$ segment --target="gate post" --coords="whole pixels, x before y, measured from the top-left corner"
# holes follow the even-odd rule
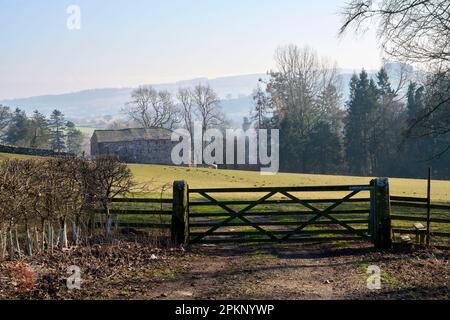
[[[390,205],[389,182],[388,178],[378,178],[371,181],[373,188],[371,192],[371,209],[369,221],[369,230],[372,236],[373,242],[376,248],[385,249],[390,249],[392,246],[391,228]]]
[[[172,211],[171,232],[171,236],[172,242],[176,245],[184,245],[188,244],[189,240],[189,217],[188,194],[188,184],[184,181],[175,181],[173,185],[173,206]]]

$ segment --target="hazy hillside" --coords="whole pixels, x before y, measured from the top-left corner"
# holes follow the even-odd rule
[[[62,110],[68,118],[82,125],[96,126],[105,116],[120,117],[121,111],[125,104],[130,98],[130,94],[133,88],[107,88],[105,89],[96,89],[57,95],[48,95],[19,99],[0,101],[0,104],[6,105],[12,108],[19,107],[30,113],[36,109],[47,115],[56,108]],[[243,117],[248,115],[249,111],[252,107],[252,100],[251,95],[260,78],[267,79],[267,75],[263,74],[251,74],[249,75],[244,75],[224,77],[213,79],[199,78],[171,83],[153,85],[156,89],[165,90],[174,93],[181,87],[185,87],[194,86],[198,84],[210,84],[223,100],[222,105],[224,111],[236,126],[242,122]],[[348,84],[353,73],[352,70],[341,70],[339,75],[341,84],[342,96],[343,102],[347,100],[348,94]],[[376,73],[369,70],[369,75],[373,77]],[[391,78],[395,79],[394,74]]]
[[[81,124],[87,124],[90,119],[100,119],[108,115],[115,117],[120,116],[121,110],[130,99],[130,94],[133,88],[109,88],[105,89],[96,89],[57,95],[49,95],[18,99],[1,101],[0,104],[6,105],[12,108],[19,107],[28,112],[38,109],[44,114],[48,114],[56,108],[61,109],[67,117]],[[252,92],[257,83],[259,78],[265,78],[265,74],[254,74],[248,75],[225,77],[214,79],[200,78],[172,83],[151,85],[160,90],[167,90],[173,93],[177,91],[179,87],[185,87],[194,86],[198,84],[210,84],[223,100],[223,110],[233,119],[239,118],[243,115],[247,114],[251,106],[251,99],[248,97]]]

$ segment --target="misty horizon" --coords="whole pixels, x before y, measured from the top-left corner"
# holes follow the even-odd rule
[[[375,33],[369,32],[362,37],[351,35],[337,36],[341,20],[339,12],[346,2],[339,0],[329,0],[318,3],[306,3],[290,0],[284,0],[280,2],[262,1],[211,3],[201,1],[189,4],[178,1],[162,4],[151,1],[135,1],[132,7],[119,2],[78,1],[80,16],[79,28],[71,29],[66,26],[71,20],[70,1],[57,2],[45,0],[38,3],[23,3],[0,0],[0,18],[3,22],[0,41],[5,49],[0,54],[0,100],[70,93],[99,88],[132,88],[146,84],[162,84],[198,78],[213,78],[264,73],[274,68],[273,61],[274,53],[277,48],[291,43],[302,46],[309,46],[344,70],[377,69],[382,65],[382,57]]]
[[[180,88],[187,83],[193,83],[197,82],[199,83],[208,82],[216,80],[255,76],[259,77],[263,77],[267,76],[267,71],[263,72],[241,74],[223,75],[213,76],[215,77],[199,76],[188,78],[180,79],[172,81],[151,82],[145,83],[141,83],[129,86],[125,85],[89,87],[57,92],[45,92],[33,94],[26,94],[15,96],[1,96],[2,92],[0,92],[0,101],[4,103],[10,101],[33,98],[40,97],[47,97],[63,95],[80,93],[99,90],[112,90],[116,89],[121,90],[134,89],[143,86],[154,86],[179,85]],[[361,68],[357,69],[345,68],[337,68],[338,74],[349,74],[358,73],[363,69],[369,73],[376,73],[378,69],[369,69]],[[254,86],[257,87],[257,81]]]

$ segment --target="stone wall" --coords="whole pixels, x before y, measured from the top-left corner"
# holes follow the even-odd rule
[[[59,153],[52,150],[40,149],[27,148],[4,145],[0,145],[0,153],[20,154],[24,155],[39,156],[43,157],[60,156],[65,156],[70,155],[70,154],[62,152]]]
[[[173,147],[178,142],[173,142],[169,140],[140,140],[142,141],[124,142],[112,142],[100,143],[92,146],[93,156],[98,155],[115,155],[120,161],[128,163],[159,164],[172,165],[171,154]]]

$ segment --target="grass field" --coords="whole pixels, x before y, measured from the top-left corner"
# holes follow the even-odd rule
[[[145,189],[153,196],[160,195],[162,189],[164,189],[164,196],[169,197],[171,196],[173,180],[186,180],[191,188],[244,187],[296,186],[334,185],[353,184],[368,184],[372,178],[366,177],[304,174],[281,173],[273,176],[263,176],[258,172],[196,168],[178,167],[153,165],[129,164],[136,182],[141,186],[145,186]],[[419,197],[426,197],[426,179],[408,179],[390,178],[390,191],[392,195]],[[436,203],[450,203],[450,180],[432,180],[432,201]],[[0,160],[13,157],[24,159],[29,158],[29,156],[0,153]],[[307,195],[313,198],[318,193]]]
[[[19,159],[24,159],[35,158],[39,158],[37,157],[25,155],[14,154],[4,153],[0,153],[0,161],[2,160],[14,158]]]
[[[258,172],[207,169],[199,168],[189,168],[131,164],[130,166],[137,182],[151,186],[151,194],[145,195],[155,197],[161,188],[165,189],[163,196],[169,198],[171,194],[171,185],[174,180],[186,180],[191,188],[240,187],[300,186],[335,185],[369,184],[371,177],[361,177],[282,173],[272,176],[263,176]],[[390,178],[390,195],[418,197],[426,197],[427,183],[426,179],[408,179]],[[432,180],[432,202],[436,204],[450,204],[450,181]],[[349,192],[316,192],[310,193],[293,194],[307,199],[322,198],[341,198]],[[425,209],[395,207],[391,209],[393,214],[408,215],[425,218],[427,213]],[[235,193],[213,195],[217,199],[253,199],[263,194]],[[260,205],[256,211],[276,211],[287,212],[298,209],[299,205],[282,205],[272,206]],[[123,222],[145,223],[150,220],[148,216],[136,215],[128,215],[120,217]],[[302,221],[312,216],[292,218],[292,216],[271,217],[274,221],[285,222]],[[338,207],[341,210],[368,209],[370,205],[366,204],[344,204]],[[450,224],[432,223],[431,228],[434,232],[450,232]],[[392,227],[411,228],[413,221],[392,221]],[[209,207],[195,207],[191,213],[216,212],[217,208]],[[432,217],[448,219],[450,215],[447,211],[433,210]],[[367,218],[367,215],[358,215],[347,214],[334,217],[342,219],[356,219]],[[170,223],[170,217],[156,218],[151,221],[157,224],[159,220],[164,223]],[[234,227],[234,230],[243,231],[255,231],[250,227]],[[356,229],[362,229],[367,228],[367,224],[353,224]],[[315,206],[321,210],[332,203]],[[368,192],[363,192],[356,196],[369,197]],[[210,218],[218,222],[225,218]],[[243,207],[235,206],[234,209],[242,209]],[[278,195],[273,198],[283,198]],[[200,232],[205,229],[195,229]],[[194,194],[191,198],[198,198]],[[313,227],[309,231],[317,229]]]
[[[76,128],[82,132],[82,133],[90,138],[95,130],[97,130],[97,128],[89,127],[79,126]]]
[[[137,197],[170,198],[172,194],[172,185],[174,180],[186,180],[191,188],[246,187],[299,186],[339,185],[369,184],[371,177],[362,177],[282,173],[272,176],[263,176],[258,172],[178,167],[152,165],[128,164],[138,185],[136,189]],[[427,181],[423,179],[408,179],[390,178],[390,195],[418,197],[426,197]],[[450,204],[450,180],[432,180],[432,202],[436,204]],[[143,214],[122,214],[119,219],[123,223],[170,223],[170,216],[151,216]],[[341,198],[349,192],[315,192],[311,193],[292,194],[308,199],[321,198]],[[227,193],[214,196],[218,199],[252,200],[262,195],[257,193]],[[114,209],[123,210],[131,209],[136,210],[159,210],[159,205],[139,204],[123,204],[119,203],[114,205]],[[392,208],[392,214],[399,214],[414,215],[420,217],[425,217],[426,209],[402,208]],[[294,205],[280,205],[272,206],[260,205],[257,210],[288,212],[299,208]],[[343,210],[362,209],[368,209],[368,204],[350,204],[342,204],[339,209]],[[450,232],[450,224],[432,223],[432,231]],[[432,217],[448,219],[450,215],[447,211],[434,210]],[[215,212],[218,208],[204,207],[197,207],[193,213]],[[411,227],[412,223],[407,221],[394,221],[393,227]],[[347,214],[339,217],[349,219],[367,218],[366,216]],[[0,154],[0,159],[15,157],[20,158],[28,158],[28,156]],[[285,222],[292,221],[292,216],[288,217],[281,215],[275,220]],[[364,198],[369,198],[368,192],[363,192],[359,195]],[[241,231],[247,231],[248,227],[236,228]],[[165,205],[165,210],[171,210],[170,205]],[[317,207],[323,209],[330,203]],[[355,227],[365,228],[364,224]],[[200,197],[193,195],[194,200]],[[284,198],[279,195],[273,198]],[[224,218],[213,218],[218,221]],[[234,209],[242,209],[241,206]]]
[[[176,180],[186,180],[191,188],[242,187],[296,186],[334,185],[351,184],[369,184],[371,177],[360,177],[344,176],[301,174],[280,173],[273,176],[263,176],[258,172],[239,171],[229,170],[220,170],[196,168],[173,167],[153,165],[143,165],[129,164],[130,167],[135,177],[136,182],[149,185],[152,191],[156,193],[164,186],[169,189],[164,193],[170,196],[171,192],[171,184]],[[427,184],[426,180],[414,179],[406,179],[390,178],[390,192],[394,195],[401,195],[417,197],[426,197]],[[442,203],[450,202],[450,181],[446,180],[432,180],[432,201]],[[307,196],[315,197],[314,193]]]
[[[369,184],[371,177],[360,177],[302,174],[291,174],[281,173],[274,176],[262,176],[259,172],[255,172],[194,168],[172,167],[152,165],[141,165],[131,164],[130,167],[138,183],[145,184],[152,187],[151,194],[145,196],[157,197],[159,190],[165,186],[163,197],[171,198],[171,185],[174,180],[186,180],[191,188],[240,187],[301,186]],[[417,197],[426,197],[427,183],[426,179],[408,179],[390,178],[390,195]],[[432,180],[432,202],[436,204],[450,204],[450,181]],[[349,192],[315,192],[311,193],[292,194],[308,199],[321,198],[341,198]],[[411,215],[426,218],[426,209],[396,207],[391,209],[393,214],[402,215]],[[259,205],[257,211],[277,211],[286,212],[299,210],[299,205]],[[213,195],[217,199],[253,199],[263,194],[240,193]],[[144,223],[150,220],[148,216],[136,215],[126,215],[121,217],[122,222]],[[296,217],[279,215],[271,218],[275,221],[286,222],[302,221],[312,216]],[[369,209],[369,203],[354,204],[350,203],[339,206],[339,210]],[[435,232],[450,232],[450,224],[432,223],[430,228]],[[215,212],[219,208],[209,207],[197,207],[192,209],[191,214],[210,212]],[[392,221],[393,227],[412,228],[413,221]],[[333,217],[344,219],[365,219],[368,215],[346,214]],[[450,215],[447,211],[433,210],[432,217],[448,219]],[[156,223],[160,220],[165,223],[170,223],[170,217],[154,217],[151,222]],[[234,227],[234,230],[245,231],[255,231],[250,227]],[[355,229],[362,229],[367,228],[367,224],[354,224]],[[361,192],[357,197],[369,197],[369,192]],[[323,209],[332,203],[316,205],[318,209]],[[216,221],[221,221],[225,218],[210,218]],[[242,206],[234,206],[234,209],[242,209]],[[273,198],[284,198],[279,195]],[[199,197],[193,195],[194,200]],[[145,205],[141,209],[145,209]]]

